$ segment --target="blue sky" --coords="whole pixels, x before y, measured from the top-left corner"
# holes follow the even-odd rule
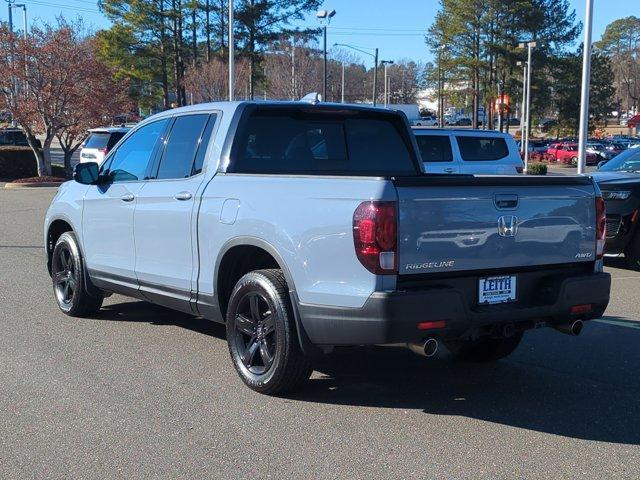
[[[431,56],[424,43],[424,33],[432,22],[438,6],[438,0],[396,0],[392,2],[380,0],[326,0],[323,8],[334,9],[338,12],[330,24],[328,44],[345,43],[364,48],[380,48],[380,59],[398,60],[404,58],[408,58],[424,62],[430,60]],[[18,3],[26,3],[29,21],[38,20],[51,21],[61,13],[68,17],[82,16],[87,24],[94,29],[105,28],[110,24],[99,12],[94,0],[18,0]],[[636,0],[594,0],[594,40],[598,40],[604,31],[606,25],[616,19],[631,15],[640,16],[640,2]],[[584,20],[585,0],[570,0],[579,20]],[[7,6],[3,1],[0,5],[0,21],[7,21]],[[14,10],[15,23],[21,28],[22,22],[22,11]],[[304,22],[310,25],[318,25],[316,18],[312,15]],[[362,55],[362,60],[371,65],[372,60]]]

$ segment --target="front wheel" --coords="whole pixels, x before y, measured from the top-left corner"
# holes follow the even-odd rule
[[[55,245],[52,257],[51,272],[54,294],[59,308],[66,314],[70,316],[82,317],[96,313],[101,307],[104,297],[100,295],[91,295],[87,290],[83,260],[75,234],[71,232],[65,232],[60,236]]]
[[[227,312],[226,327],[229,351],[235,367],[243,382],[254,391],[270,395],[283,393],[295,389],[308,379],[312,371],[309,361],[301,351],[293,318],[287,285],[281,270],[271,269],[251,272],[243,276],[237,283],[231,295]]]
[[[519,332],[508,338],[497,338],[485,337],[474,340],[454,341],[446,343],[446,346],[455,357],[461,360],[471,362],[489,362],[498,360],[506,357],[512,353],[517,348],[521,341],[523,336],[523,332]]]

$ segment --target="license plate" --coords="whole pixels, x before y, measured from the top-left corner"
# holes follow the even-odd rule
[[[512,302],[516,300],[516,276],[497,276],[493,277],[479,278],[479,304],[496,304]]]

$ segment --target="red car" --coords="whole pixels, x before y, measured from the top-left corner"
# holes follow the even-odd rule
[[[557,163],[576,165],[578,158],[578,144],[574,143],[552,143],[547,150],[547,155],[551,156]],[[586,152],[586,165],[596,165],[598,162],[598,158],[597,154]]]

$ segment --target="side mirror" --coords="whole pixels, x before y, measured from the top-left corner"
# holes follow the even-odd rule
[[[73,179],[77,182],[81,184],[88,185],[92,185],[98,183],[99,173],[99,168],[97,163],[93,162],[89,162],[85,163],[80,163],[75,166],[74,172]]]
[[[607,160],[603,160],[599,162],[598,161],[597,168],[598,170],[604,165],[607,163]]]

